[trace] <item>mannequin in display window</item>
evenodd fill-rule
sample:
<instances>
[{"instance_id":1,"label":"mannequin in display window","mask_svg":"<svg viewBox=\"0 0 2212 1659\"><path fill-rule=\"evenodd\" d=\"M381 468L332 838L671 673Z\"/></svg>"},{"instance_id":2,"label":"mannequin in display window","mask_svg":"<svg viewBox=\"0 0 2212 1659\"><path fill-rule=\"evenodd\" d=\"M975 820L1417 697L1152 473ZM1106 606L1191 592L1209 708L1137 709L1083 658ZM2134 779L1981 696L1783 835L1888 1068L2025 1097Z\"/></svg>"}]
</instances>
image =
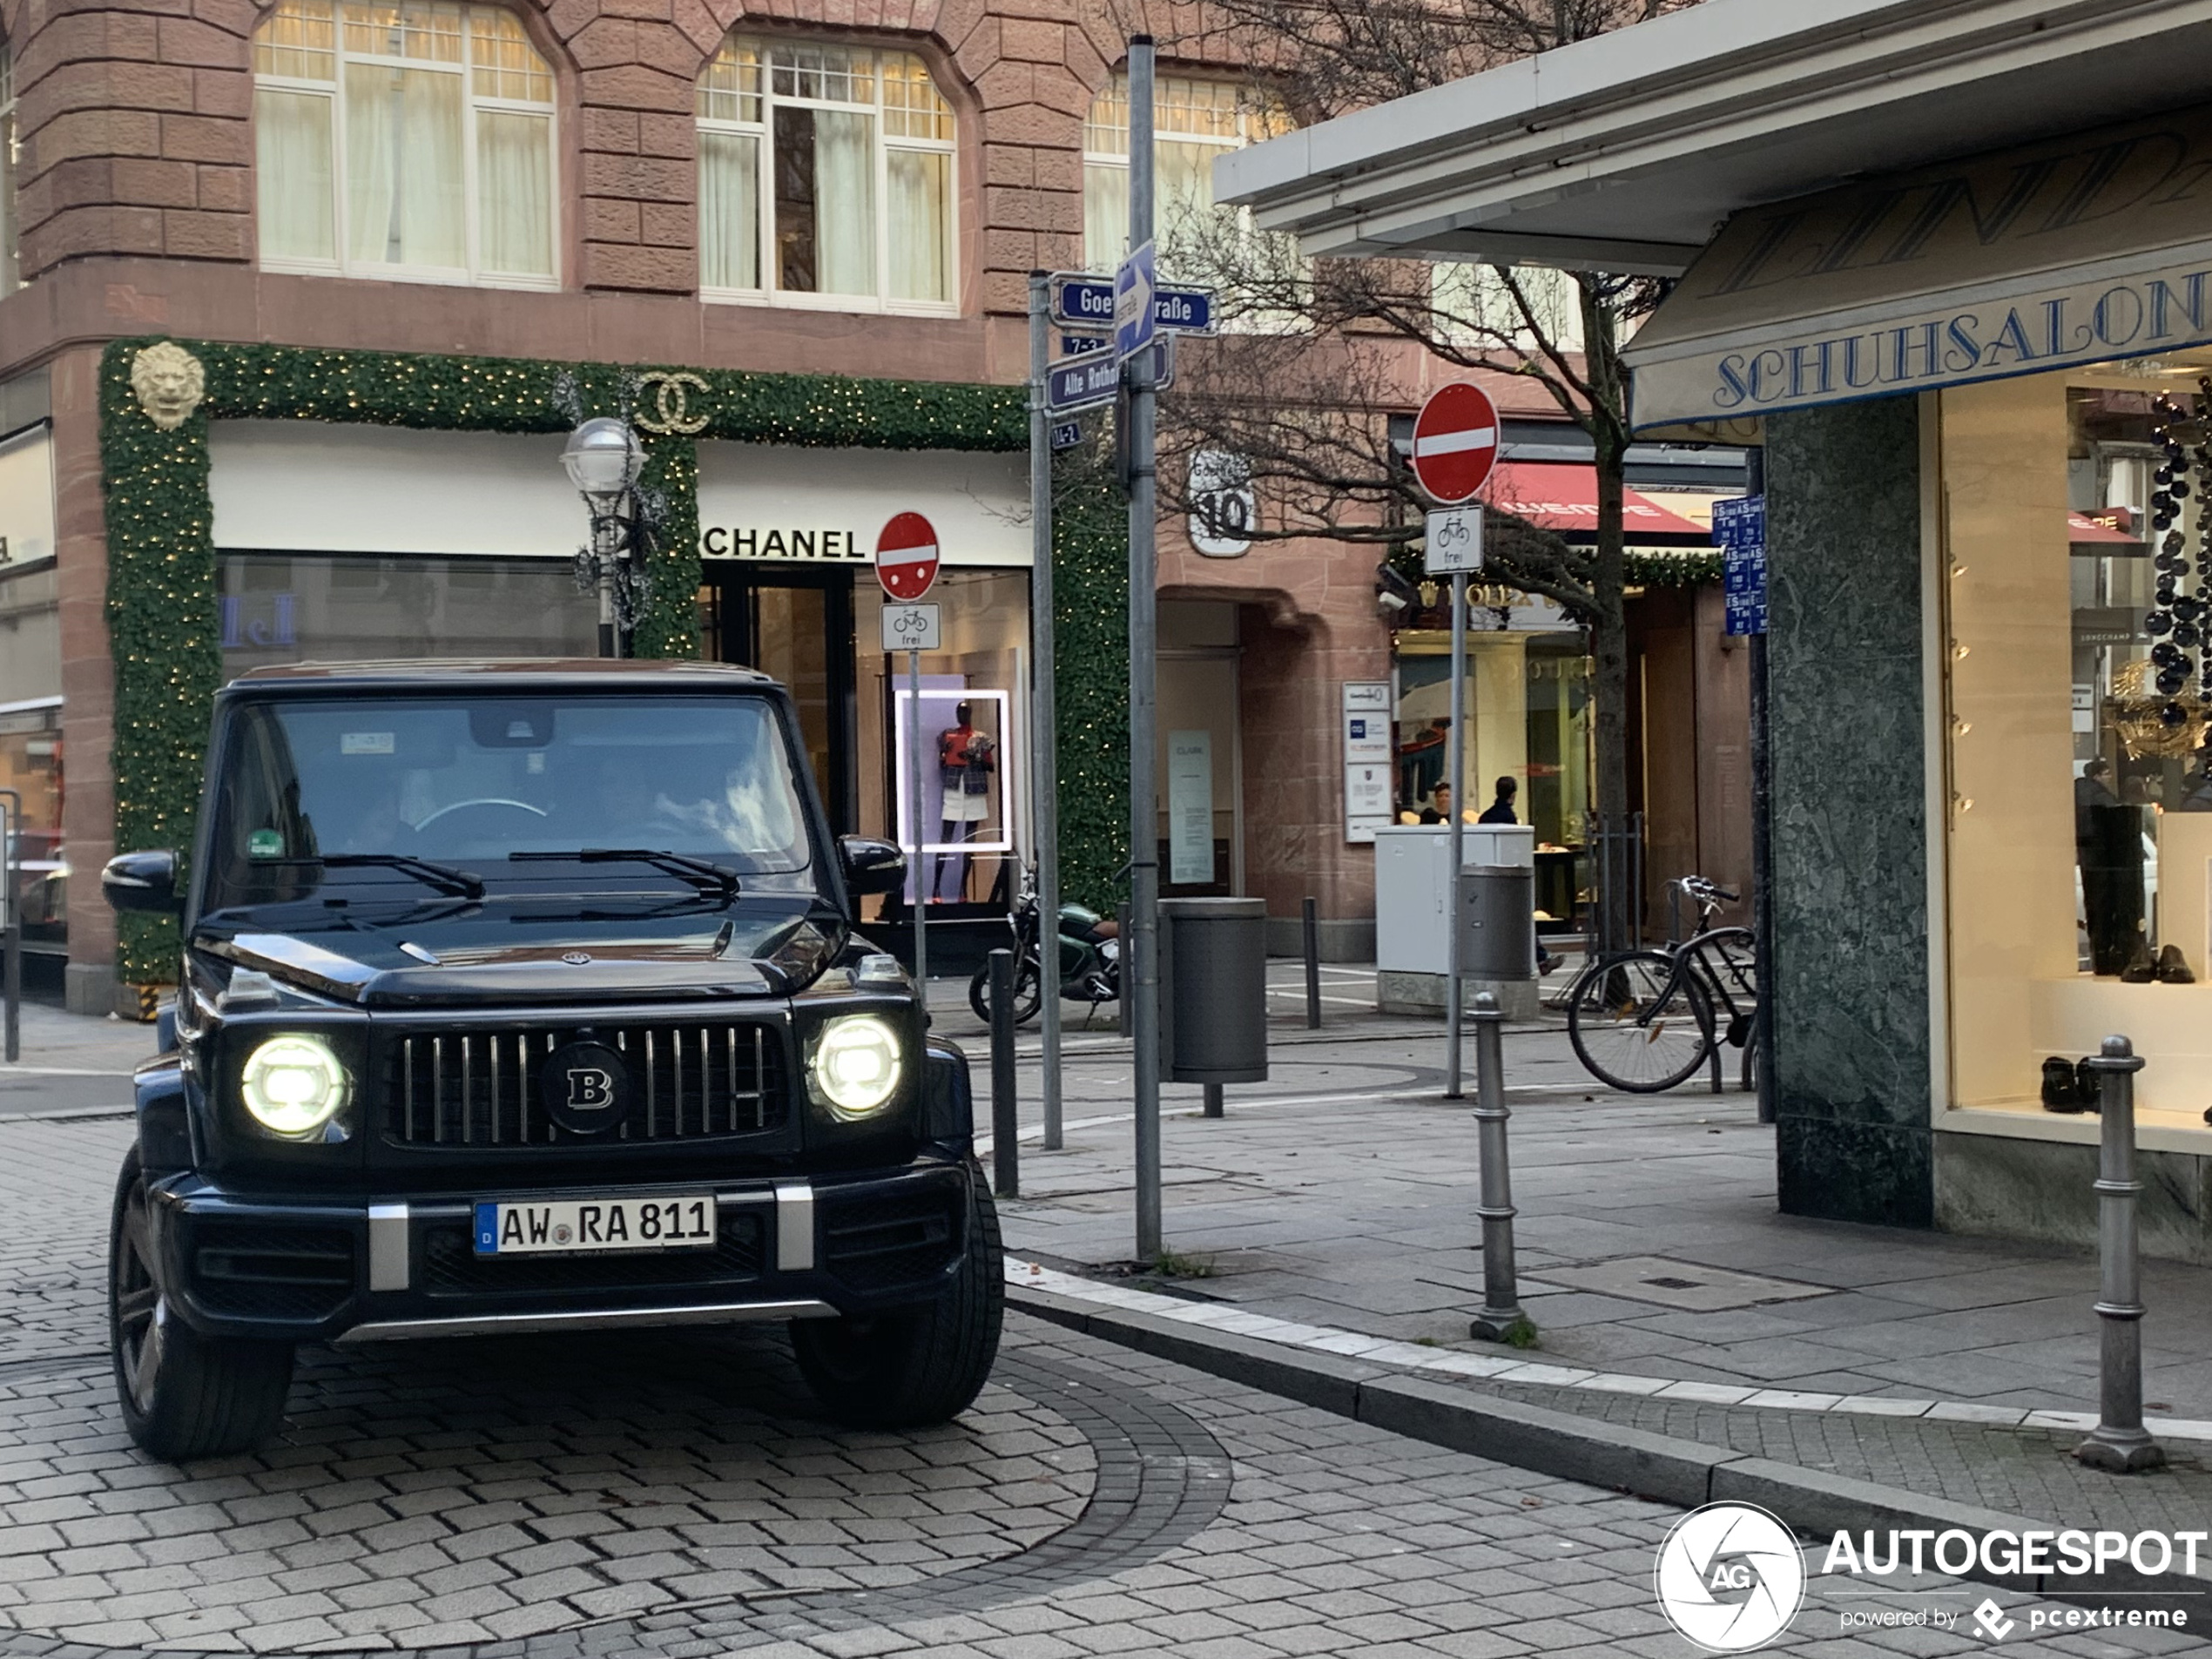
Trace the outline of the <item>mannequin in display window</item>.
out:
<instances>
[{"instance_id":1,"label":"mannequin in display window","mask_svg":"<svg viewBox=\"0 0 2212 1659\"><path fill-rule=\"evenodd\" d=\"M972 704L962 700L956 707L956 725L941 732L937 738L942 792L940 841L947 845L963 845L974 840L989 814L991 779L996 768L994 740L974 726ZM941 900L945 865L949 858L958 860L954 897L965 898L971 855L963 850L957 853L939 853L932 870L931 900Z\"/></svg>"}]
</instances>

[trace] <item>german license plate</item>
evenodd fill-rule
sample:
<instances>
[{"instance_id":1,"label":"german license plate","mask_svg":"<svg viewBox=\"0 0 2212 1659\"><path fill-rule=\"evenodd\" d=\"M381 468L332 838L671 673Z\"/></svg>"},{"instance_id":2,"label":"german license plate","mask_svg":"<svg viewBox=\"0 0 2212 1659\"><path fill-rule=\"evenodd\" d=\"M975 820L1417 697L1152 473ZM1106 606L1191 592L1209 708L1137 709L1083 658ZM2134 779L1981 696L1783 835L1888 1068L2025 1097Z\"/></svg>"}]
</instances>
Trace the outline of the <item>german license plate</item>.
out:
<instances>
[{"instance_id":1,"label":"german license plate","mask_svg":"<svg viewBox=\"0 0 2212 1659\"><path fill-rule=\"evenodd\" d=\"M537 1202L478 1202L474 1208L474 1251L479 1256L701 1249L712 1245L718 1238L716 1199L707 1194L650 1197L612 1197Z\"/></svg>"}]
</instances>

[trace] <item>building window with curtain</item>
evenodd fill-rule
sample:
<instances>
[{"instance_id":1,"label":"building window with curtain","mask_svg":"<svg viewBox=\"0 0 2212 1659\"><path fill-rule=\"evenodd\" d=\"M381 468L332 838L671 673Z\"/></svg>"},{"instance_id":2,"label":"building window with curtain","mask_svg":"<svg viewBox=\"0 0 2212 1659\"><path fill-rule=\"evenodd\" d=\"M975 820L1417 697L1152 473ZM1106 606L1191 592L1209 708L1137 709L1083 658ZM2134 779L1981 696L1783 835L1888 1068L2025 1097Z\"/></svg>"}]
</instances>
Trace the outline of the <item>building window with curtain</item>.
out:
<instances>
[{"instance_id":1,"label":"building window with curtain","mask_svg":"<svg viewBox=\"0 0 2212 1659\"><path fill-rule=\"evenodd\" d=\"M1251 88L1233 83L1161 75L1155 81L1155 241L1163 267L1176 273L1216 274L1220 252L1207 246L1215 225L1211 166L1220 155L1290 130L1286 114ZM1120 71L1094 100L1084 128L1085 262L1092 271L1112 271L1129 251L1129 94L1126 72ZM1239 235L1250 236L1249 215L1238 214Z\"/></svg>"},{"instance_id":2,"label":"building window with curtain","mask_svg":"<svg viewBox=\"0 0 2212 1659\"><path fill-rule=\"evenodd\" d=\"M557 281L553 75L513 15L495 8L406 0L398 4L354 3L354 0L284 0L253 35L259 252L265 268L497 286L550 288Z\"/></svg>"},{"instance_id":3,"label":"building window with curtain","mask_svg":"<svg viewBox=\"0 0 2212 1659\"><path fill-rule=\"evenodd\" d=\"M0 294L10 293L21 285L17 239L17 188L18 144L11 50L4 40L0 40Z\"/></svg>"},{"instance_id":4,"label":"building window with curtain","mask_svg":"<svg viewBox=\"0 0 2212 1659\"><path fill-rule=\"evenodd\" d=\"M905 52L731 37L708 66L698 83L701 290L705 298L951 315L957 310L954 115L919 57Z\"/></svg>"}]
</instances>

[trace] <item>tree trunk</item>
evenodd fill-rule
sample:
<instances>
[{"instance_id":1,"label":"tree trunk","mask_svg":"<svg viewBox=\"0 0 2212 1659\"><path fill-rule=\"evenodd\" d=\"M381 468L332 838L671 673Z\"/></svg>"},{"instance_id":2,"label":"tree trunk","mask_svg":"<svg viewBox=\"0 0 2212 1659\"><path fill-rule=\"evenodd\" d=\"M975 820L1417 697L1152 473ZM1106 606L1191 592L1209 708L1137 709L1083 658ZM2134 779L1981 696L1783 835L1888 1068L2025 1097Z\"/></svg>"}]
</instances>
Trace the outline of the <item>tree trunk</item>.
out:
<instances>
[{"instance_id":1,"label":"tree trunk","mask_svg":"<svg viewBox=\"0 0 2212 1659\"><path fill-rule=\"evenodd\" d=\"M1628 745L1629 651L1625 616L1624 472L1629 435L1625 415L1625 386L1612 312L1599 302L1592 280L1585 278L1581 285L1585 330L1585 363L1593 395L1588 425L1594 443L1596 489L1596 552L1592 580L1593 711L1594 715L1593 794L1596 815L1618 838L1626 836L1630 808ZM1624 948L1635 937L1635 920L1642 898L1629 879L1642 860L1624 857L1630 843L1616 839L1597 882L1604 912L1598 919L1600 941L1612 948Z\"/></svg>"}]
</instances>

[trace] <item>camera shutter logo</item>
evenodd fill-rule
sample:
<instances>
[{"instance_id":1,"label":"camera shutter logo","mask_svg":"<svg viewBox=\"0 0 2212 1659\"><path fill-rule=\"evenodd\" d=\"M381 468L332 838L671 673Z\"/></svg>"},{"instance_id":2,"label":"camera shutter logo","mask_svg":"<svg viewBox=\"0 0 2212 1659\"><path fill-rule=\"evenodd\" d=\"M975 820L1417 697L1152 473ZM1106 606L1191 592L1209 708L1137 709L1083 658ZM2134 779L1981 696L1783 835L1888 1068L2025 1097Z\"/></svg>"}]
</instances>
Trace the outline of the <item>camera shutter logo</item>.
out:
<instances>
[{"instance_id":1,"label":"camera shutter logo","mask_svg":"<svg viewBox=\"0 0 2212 1659\"><path fill-rule=\"evenodd\" d=\"M620 1055L609 1046L594 1041L577 1041L556 1049L543 1063L540 1081L541 1097L550 1121L569 1133L597 1136L612 1130L625 1121L631 1092L628 1068Z\"/></svg>"},{"instance_id":2,"label":"camera shutter logo","mask_svg":"<svg viewBox=\"0 0 2212 1659\"><path fill-rule=\"evenodd\" d=\"M1661 1608L1677 1631L1707 1653L1740 1653L1759 1648L1786 1630L1802 1603L1804 1577L1803 1555L1795 1535L1774 1515L1755 1506L1716 1502L1693 1510L1675 1525L1660 1547L1655 1570L1655 1588Z\"/></svg>"}]
</instances>

